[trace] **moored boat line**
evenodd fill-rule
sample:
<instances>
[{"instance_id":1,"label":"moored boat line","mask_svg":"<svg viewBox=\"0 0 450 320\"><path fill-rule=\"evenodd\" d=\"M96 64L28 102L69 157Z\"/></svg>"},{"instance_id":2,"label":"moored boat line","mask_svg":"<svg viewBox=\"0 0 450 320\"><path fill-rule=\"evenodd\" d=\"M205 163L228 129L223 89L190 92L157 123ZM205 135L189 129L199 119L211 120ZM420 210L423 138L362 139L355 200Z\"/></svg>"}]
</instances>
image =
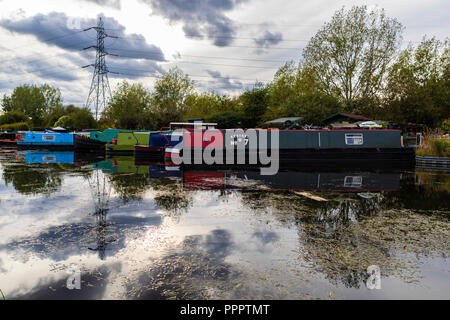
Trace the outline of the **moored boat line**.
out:
<instances>
[{"instance_id":1,"label":"moored boat line","mask_svg":"<svg viewBox=\"0 0 450 320\"><path fill-rule=\"evenodd\" d=\"M345 163L378 162L383 161L393 163L401 162L415 164L415 149L402 146L401 130L380 129L320 130L264 130L260 129L240 130L223 130L215 129L213 124L204 125L200 127L189 124L177 123L166 130L154 131L138 131L115 129L107 129L103 131L81 132L63 132L51 130L39 132L18 132L16 140L9 140L12 146L17 140L17 147L21 149L50 150L70 150L101 153L113 156L116 155L133 156L142 161L165 161L171 164L180 158L184 160L187 153L203 155L204 152L213 150L212 154L216 162L195 161L185 162L180 165L194 165L265 164L260 159L263 152L272 156L275 149L281 164L296 165L328 163ZM238 160L237 155L239 150L244 151L243 162ZM257 159L257 163L250 163L250 158ZM231 149L233 154L232 158L227 156Z\"/></svg>"}]
</instances>

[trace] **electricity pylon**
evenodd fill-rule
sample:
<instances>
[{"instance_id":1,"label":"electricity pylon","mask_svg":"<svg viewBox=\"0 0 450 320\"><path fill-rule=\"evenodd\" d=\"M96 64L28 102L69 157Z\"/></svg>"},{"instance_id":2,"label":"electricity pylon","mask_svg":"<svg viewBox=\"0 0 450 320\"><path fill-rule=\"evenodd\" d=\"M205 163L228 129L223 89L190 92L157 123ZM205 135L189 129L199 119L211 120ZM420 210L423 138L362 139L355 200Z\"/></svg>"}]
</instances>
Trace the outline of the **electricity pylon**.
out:
<instances>
[{"instance_id":1,"label":"electricity pylon","mask_svg":"<svg viewBox=\"0 0 450 320\"><path fill-rule=\"evenodd\" d=\"M119 38L105 33L104 25L101 16L96 27L91 27L84 30L85 31L92 29L97 30L97 45L84 48L83 51L92 48L96 48L96 57L95 64L86 65L81 68L85 68L90 66L94 66L94 71L91 84L90 89L86 103L86 107L89 108L94 107L95 111L95 119L98 120L98 114L107 106L107 99L111 98L111 90L109 84L108 75L109 71L106 65L105 59L106 55L114 55L105 51L104 43L104 39L108 37L113 38Z\"/></svg>"}]
</instances>

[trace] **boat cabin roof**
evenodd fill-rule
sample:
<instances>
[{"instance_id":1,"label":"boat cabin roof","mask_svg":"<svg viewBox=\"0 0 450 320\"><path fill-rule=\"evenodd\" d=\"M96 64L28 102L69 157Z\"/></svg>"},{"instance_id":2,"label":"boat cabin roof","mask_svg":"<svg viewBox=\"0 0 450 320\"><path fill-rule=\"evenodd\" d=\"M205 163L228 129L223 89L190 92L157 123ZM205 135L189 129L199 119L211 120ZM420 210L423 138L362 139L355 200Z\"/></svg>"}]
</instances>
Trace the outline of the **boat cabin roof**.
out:
<instances>
[{"instance_id":1,"label":"boat cabin roof","mask_svg":"<svg viewBox=\"0 0 450 320\"><path fill-rule=\"evenodd\" d=\"M170 130L180 129L184 128L191 129L212 129L216 128L217 124L218 123L211 123L197 122L191 123L193 122L171 122L170 125Z\"/></svg>"}]
</instances>

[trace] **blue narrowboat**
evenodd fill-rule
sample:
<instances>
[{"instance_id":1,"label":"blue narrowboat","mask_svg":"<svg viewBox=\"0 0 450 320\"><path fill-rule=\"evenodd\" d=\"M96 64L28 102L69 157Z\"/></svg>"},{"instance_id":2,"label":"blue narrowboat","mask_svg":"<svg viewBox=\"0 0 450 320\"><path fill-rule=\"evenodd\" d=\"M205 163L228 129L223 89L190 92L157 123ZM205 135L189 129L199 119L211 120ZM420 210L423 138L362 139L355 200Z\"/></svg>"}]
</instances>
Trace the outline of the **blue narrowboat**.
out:
<instances>
[{"instance_id":1,"label":"blue narrowboat","mask_svg":"<svg viewBox=\"0 0 450 320\"><path fill-rule=\"evenodd\" d=\"M45 131L39 132L30 131L19 134L18 137L17 146L22 149L56 150L103 151L105 142L97 140L91 139L88 134L78 133L60 132L49 130Z\"/></svg>"}]
</instances>

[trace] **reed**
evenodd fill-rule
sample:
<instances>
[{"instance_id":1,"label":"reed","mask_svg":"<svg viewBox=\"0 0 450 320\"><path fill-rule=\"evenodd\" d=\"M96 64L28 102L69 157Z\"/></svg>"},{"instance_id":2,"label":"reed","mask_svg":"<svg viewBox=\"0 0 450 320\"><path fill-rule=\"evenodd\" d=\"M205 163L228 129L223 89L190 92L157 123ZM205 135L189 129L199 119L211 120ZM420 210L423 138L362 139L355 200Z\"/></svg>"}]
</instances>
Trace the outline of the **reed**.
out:
<instances>
[{"instance_id":1,"label":"reed","mask_svg":"<svg viewBox=\"0 0 450 320\"><path fill-rule=\"evenodd\" d=\"M424 156L445 157L450 157L450 139L446 139L437 137L427 137L420 146L416 149L416 154L420 156Z\"/></svg>"},{"instance_id":2,"label":"reed","mask_svg":"<svg viewBox=\"0 0 450 320\"><path fill-rule=\"evenodd\" d=\"M6 298L2 290L0 288L0 292L2 296L3 301L4 300L6 300Z\"/></svg>"}]
</instances>

